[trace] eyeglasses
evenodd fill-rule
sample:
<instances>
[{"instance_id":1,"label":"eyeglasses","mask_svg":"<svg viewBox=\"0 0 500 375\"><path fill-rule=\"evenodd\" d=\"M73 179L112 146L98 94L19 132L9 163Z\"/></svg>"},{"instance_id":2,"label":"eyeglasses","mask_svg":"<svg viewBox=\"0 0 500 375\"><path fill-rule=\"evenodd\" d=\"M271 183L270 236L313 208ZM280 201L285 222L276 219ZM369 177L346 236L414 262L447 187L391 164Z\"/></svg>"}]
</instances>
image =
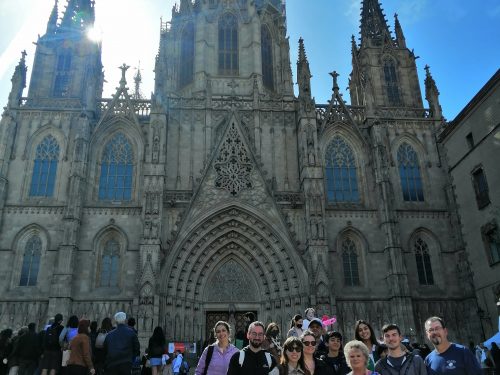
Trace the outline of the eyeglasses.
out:
<instances>
[{"instance_id":1,"label":"eyeglasses","mask_svg":"<svg viewBox=\"0 0 500 375\"><path fill-rule=\"evenodd\" d=\"M289 352L295 352L299 353L302 352L302 348L295 346L293 347L292 347L285 349Z\"/></svg>"},{"instance_id":2,"label":"eyeglasses","mask_svg":"<svg viewBox=\"0 0 500 375\"><path fill-rule=\"evenodd\" d=\"M316 345L316 341L302 341L302 343L306 346L314 346Z\"/></svg>"},{"instance_id":3,"label":"eyeglasses","mask_svg":"<svg viewBox=\"0 0 500 375\"><path fill-rule=\"evenodd\" d=\"M439 331L443 329L443 327L439 326L436 327L427 329L426 331L429 333L433 333Z\"/></svg>"},{"instance_id":4,"label":"eyeglasses","mask_svg":"<svg viewBox=\"0 0 500 375\"><path fill-rule=\"evenodd\" d=\"M252 332L250 335L253 337L264 337L264 333L260 333Z\"/></svg>"}]
</instances>

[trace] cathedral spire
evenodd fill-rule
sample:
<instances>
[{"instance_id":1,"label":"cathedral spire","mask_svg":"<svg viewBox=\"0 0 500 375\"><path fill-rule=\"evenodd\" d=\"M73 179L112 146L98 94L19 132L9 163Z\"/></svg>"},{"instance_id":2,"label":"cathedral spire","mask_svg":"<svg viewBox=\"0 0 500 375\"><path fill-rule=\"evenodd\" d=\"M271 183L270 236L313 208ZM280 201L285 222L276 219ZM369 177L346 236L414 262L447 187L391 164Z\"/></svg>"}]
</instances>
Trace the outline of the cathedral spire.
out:
<instances>
[{"instance_id":1,"label":"cathedral spire","mask_svg":"<svg viewBox=\"0 0 500 375\"><path fill-rule=\"evenodd\" d=\"M425 97L429 104L429 107L431 112L431 116L436 119L442 119L442 109L439 100L439 92L435 81L432 76L430 70L430 68L427 64L425 67L426 74L425 81Z\"/></svg>"},{"instance_id":2,"label":"cathedral spire","mask_svg":"<svg viewBox=\"0 0 500 375\"><path fill-rule=\"evenodd\" d=\"M299 89L299 98L310 101L311 99L311 89L310 80L312 76L310 72L309 64L306 53L303 39L302 36L299 40L299 50L297 66L297 73Z\"/></svg>"},{"instance_id":3,"label":"cathedral spire","mask_svg":"<svg viewBox=\"0 0 500 375\"><path fill-rule=\"evenodd\" d=\"M365 46L368 40L373 41L376 45L380 45L384 39L384 36L390 37L390 33L385 16L378 0L363 0L361 12L361 45Z\"/></svg>"},{"instance_id":4,"label":"cathedral spire","mask_svg":"<svg viewBox=\"0 0 500 375\"><path fill-rule=\"evenodd\" d=\"M64 14L61 23L61 27L62 31L73 30L80 30L93 25L95 20L94 0L68 0Z\"/></svg>"},{"instance_id":5,"label":"cathedral spire","mask_svg":"<svg viewBox=\"0 0 500 375\"><path fill-rule=\"evenodd\" d=\"M58 0L55 0L54 6L51 13L47 26L46 34L53 34L55 33L57 29L58 13Z\"/></svg>"},{"instance_id":6,"label":"cathedral spire","mask_svg":"<svg viewBox=\"0 0 500 375\"><path fill-rule=\"evenodd\" d=\"M23 51L21 55L22 55L20 60L18 64L15 69L14 73L11 80L12 84L12 88L9 96L8 103L9 107L15 107L19 106L20 100L22 96L23 91L26 86L26 74L27 70L26 63L26 51Z\"/></svg>"},{"instance_id":7,"label":"cathedral spire","mask_svg":"<svg viewBox=\"0 0 500 375\"><path fill-rule=\"evenodd\" d=\"M191 0L182 0L180 1L180 5L179 12L182 13L189 13L192 9L192 4Z\"/></svg>"},{"instance_id":8,"label":"cathedral spire","mask_svg":"<svg viewBox=\"0 0 500 375\"><path fill-rule=\"evenodd\" d=\"M404 34L400 23L398 17L397 13L396 12L394 16L395 18L395 33L397 45L401 48L407 48L406 46L406 42Z\"/></svg>"}]
</instances>

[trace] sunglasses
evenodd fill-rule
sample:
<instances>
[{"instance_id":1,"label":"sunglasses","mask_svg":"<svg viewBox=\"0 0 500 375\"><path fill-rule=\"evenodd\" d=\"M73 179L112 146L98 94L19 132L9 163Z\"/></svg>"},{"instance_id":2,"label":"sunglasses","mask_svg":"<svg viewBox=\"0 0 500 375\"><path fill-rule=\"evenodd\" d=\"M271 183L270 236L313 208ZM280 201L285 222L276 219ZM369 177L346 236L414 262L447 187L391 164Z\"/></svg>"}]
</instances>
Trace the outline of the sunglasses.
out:
<instances>
[{"instance_id":1,"label":"sunglasses","mask_svg":"<svg viewBox=\"0 0 500 375\"><path fill-rule=\"evenodd\" d=\"M314 346L316 345L316 341L302 341L302 343L306 346Z\"/></svg>"},{"instance_id":2,"label":"sunglasses","mask_svg":"<svg viewBox=\"0 0 500 375\"><path fill-rule=\"evenodd\" d=\"M289 352L295 352L299 353L302 352L302 348L300 347L295 346L285 349Z\"/></svg>"}]
</instances>

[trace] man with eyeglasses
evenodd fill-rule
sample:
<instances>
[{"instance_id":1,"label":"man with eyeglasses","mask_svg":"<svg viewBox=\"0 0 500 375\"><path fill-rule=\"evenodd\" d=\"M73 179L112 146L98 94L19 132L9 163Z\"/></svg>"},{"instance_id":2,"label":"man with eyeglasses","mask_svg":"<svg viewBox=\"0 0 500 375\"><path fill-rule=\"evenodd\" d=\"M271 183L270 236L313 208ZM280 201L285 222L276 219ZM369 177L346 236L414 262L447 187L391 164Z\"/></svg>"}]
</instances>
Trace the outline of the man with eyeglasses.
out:
<instances>
[{"instance_id":1,"label":"man with eyeglasses","mask_svg":"<svg viewBox=\"0 0 500 375\"><path fill-rule=\"evenodd\" d=\"M279 373L275 359L267 352L262 349L262 343L264 339L264 332L265 328L263 322L257 321L250 324L247 335L250 344L232 356L229 365L227 375L265 375L269 374L273 375Z\"/></svg>"},{"instance_id":2,"label":"man with eyeglasses","mask_svg":"<svg viewBox=\"0 0 500 375\"><path fill-rule=\"evenodd\" d=\"M482 375L480 366L472 352L464 346L454 343L448 341L448 332L444 320L438 317L431 317L425 321L425 326L427 337L434 346L435 350L428 355L425 360L428 375Z\"/></svg>"},{"instance_id":3,"label":"man with eyeglasses","mask_svg":"<svg viewBox=\"0 0 500 375\"><path fill-rule=\"evenodd\" d=\"M375 371L383 375L398 375L402 374L409 375L427 375L426 367L421 357L407 352L403 350L403 337L400 328L395 324L385 324L382 328L384 343L388 349L388 353L387 357L378 360L375 366Z\"/></svg>"}]
</instances>

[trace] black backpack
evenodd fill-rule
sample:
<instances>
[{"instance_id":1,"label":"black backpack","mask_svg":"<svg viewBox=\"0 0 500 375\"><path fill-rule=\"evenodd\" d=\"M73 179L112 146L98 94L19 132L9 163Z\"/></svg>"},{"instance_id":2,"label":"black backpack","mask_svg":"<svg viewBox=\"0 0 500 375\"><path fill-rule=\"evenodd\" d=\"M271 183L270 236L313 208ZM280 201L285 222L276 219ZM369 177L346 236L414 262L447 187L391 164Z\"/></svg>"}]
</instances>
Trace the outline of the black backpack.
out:
<instances>
[{"instance_id":1,"label":"black backpack","mask_svg":"<svg viewBox=\"0 0 500 375\"><path fill-rule=\"evenodd\" d=\"M44 348L47 349L53 349L59 347L59 334L58 325L53 325L47 329L44 336Z\"/></svg>"}]
</instances>

